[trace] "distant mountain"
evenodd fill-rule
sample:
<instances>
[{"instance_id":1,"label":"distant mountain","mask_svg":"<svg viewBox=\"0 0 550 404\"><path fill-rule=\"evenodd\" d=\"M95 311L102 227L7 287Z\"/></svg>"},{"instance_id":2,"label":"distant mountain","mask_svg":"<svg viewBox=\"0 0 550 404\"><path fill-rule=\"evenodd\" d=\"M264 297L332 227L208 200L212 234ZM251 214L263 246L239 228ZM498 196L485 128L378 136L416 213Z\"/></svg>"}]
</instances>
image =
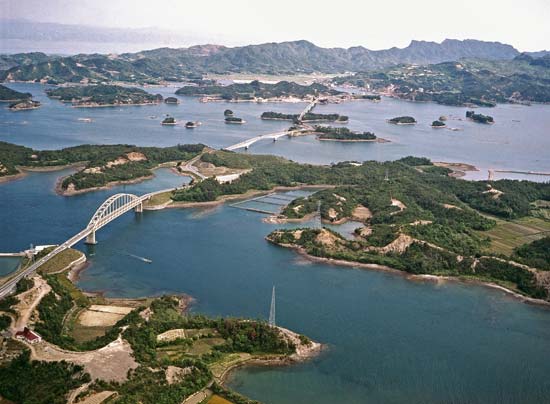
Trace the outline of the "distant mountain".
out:
<instances>
[{"instance_id":1,"label":"distant mountain","mask_svg":"<svg viewBox=\"0 0 550 404\"><path fill-rule=\"evenodd\" d=\"M426 64L457 60L464 58L474 58L492 60L510 60L520 53L512 46L494 42L486 42L474 40L446 40L441 43L418 41L412 41L408 47L402 49L396 48L378 51L372 51L363 47L341 48L321 48L307 41L299 41L253 45L232 48L218 45L204 45L178 49L162 48L146 51L117 55L81 54L69 57L58 57L43 61L43 56L33 56L34 62L14 66L0 74L0 79L15 80L36 80L49 79L59 82L75 82L85 79L100 81L156 82L160 80L181 80L187 77L208 73L226 73L237 72L273 74L287 74L321 72L326 73L340 73L348 71L362 71L381 68L398 64ZM13 58L4 63L14 63Z\"/></svg>"},{"instance_id":2,"label":"distant mountain","mask_svg":"<svg viewBox=\"0 0 550 404\"><path fill-rule=\"evenodd\" d=\"M526 54L532 57L537 58L545 57L550 55L550 50L541 50L543 51L531 52L523 52Z\"/></svg>"},{"instance_id":3,"label":"distant mountain","mask_svg":"<svg viewBox=\"0 0 550 404\"><path fill-rule=\"evenodd\" d=\"M13 53L29 50L66 55L83 52L88 53L103 52L105 53L135 51L147 48L170 46L186 46L198 43L220 40L220 36L212 36L198 35L191 32L185 33L153 28L115 28L39 22L22 19L0 19L0 52Z\"/></svg>"}]
</instances>

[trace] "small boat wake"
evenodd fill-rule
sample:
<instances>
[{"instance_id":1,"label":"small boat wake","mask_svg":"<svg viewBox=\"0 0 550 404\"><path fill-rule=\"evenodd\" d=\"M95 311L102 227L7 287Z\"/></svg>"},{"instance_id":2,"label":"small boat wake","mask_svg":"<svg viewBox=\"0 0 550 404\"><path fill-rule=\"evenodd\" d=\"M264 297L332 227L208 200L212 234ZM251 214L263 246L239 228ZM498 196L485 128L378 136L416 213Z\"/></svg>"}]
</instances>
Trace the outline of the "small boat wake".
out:
<instances>
[{"instance_id":1,"label":"small boat wake","mask_svg":"<svg viewBox=\"0 0 550 404\"><path fill-rule=\"evenodd\" d=\"M147 258L132 254L127 252L123 252L123 254L128 256L146 263L152 263L152 260L151 260Z\"/></svg>"}]
</instances>

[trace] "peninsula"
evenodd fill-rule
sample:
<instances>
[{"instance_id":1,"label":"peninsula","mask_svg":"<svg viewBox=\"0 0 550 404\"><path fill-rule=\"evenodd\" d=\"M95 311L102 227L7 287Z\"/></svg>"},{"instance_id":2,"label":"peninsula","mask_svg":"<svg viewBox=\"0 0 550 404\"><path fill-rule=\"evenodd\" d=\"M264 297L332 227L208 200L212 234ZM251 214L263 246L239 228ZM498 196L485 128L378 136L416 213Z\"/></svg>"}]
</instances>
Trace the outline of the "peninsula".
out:
<instances>
[{"instance_id":1,"label":"peninsula","mask_svg":"<svg viewBox=\"0 0 550 404\"><path fill-rule=\"evenodd\" d=\"M19 102L31 99L32 95L29 93L22 93L0 84L0 102L8 102L10 103Z\"/></svg>"},{"instance_id":2,"label":"peninsula","mask_svg":"<svg viewBox=\"0 0 550 404\"><path fill-rule=\"evenodd\" d=\"M235 403L253 402L223 386L230 370L249 364L281 365L304 360L319 353L321 346L307 337L262 321L231 318L211 318L201 315L186 313L190 300L189 296L167 296L137 299L110 299L94 294L84 293L71 282L72 273L80 267L85 260L84 254L77 250L69 249L42 265L32 277L20 279L14 295L0 301L0 330L4 336L13 336L0 345L0 397L18 403L35 401L37 391L41 392L40 403L62 404L75 399L97 402L116 397L117 402L152 404L162 402L179 403L196 396L221 400L228 399ZM36 254L38 259L48 253L47 249ZM26 257L22 264L23 268L32 261Z\"/></svg>"},{"instance_id":3,"label":"peninsula","mask_svg":"<svg viewBox=\"0 0 550 404\"><path fill-rule=\"evenodd\" d=\"M72 165L79 165L78 171L59 181L57 188L58 192L67 196L98 189L121 183L134 182L149 178L153 175L152 170L162 164L189 160L201 153L204 149L205 145L181 145L163 148L155 147L138 147L130 145L85 145L50 151L38 151L26 147L0 142L0 178L17 175L26 169L59 169Z\"/></svg>"}]
</instances>

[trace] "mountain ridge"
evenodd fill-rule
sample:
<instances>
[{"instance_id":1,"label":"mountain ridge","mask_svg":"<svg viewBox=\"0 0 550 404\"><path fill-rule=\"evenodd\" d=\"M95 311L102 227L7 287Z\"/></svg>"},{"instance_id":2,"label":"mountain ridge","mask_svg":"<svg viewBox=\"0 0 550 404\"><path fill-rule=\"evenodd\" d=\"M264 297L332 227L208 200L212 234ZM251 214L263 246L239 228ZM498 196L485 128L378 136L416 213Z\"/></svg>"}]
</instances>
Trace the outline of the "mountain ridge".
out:
<instances>
[{"instance_id":1,"label":"mountain ridge","mask_svg":"<svg viewBox=\"0 0 550 404\"><path fill-rule=\"evenodd\" d=\"M513 46L496 42L488 42L470 39L466 40L446 39L440 43L414 40L405 48L394 48L373 51L361 46L346 48L322 48L306 40L267 43L234 47L211 44L177 48L166 47L121 54L80 54L66 57L46 56L40 53L0 56L0 79L21 81L38 80L52 80L56 82L78 82L84 79L103 81L157 82L163 80L183 80L188 77L211 73L297 74L304 73L339 73L377 69L400 64L430 64L465 59L510 60L521 54Z\"/></svg>"}]
</instances>

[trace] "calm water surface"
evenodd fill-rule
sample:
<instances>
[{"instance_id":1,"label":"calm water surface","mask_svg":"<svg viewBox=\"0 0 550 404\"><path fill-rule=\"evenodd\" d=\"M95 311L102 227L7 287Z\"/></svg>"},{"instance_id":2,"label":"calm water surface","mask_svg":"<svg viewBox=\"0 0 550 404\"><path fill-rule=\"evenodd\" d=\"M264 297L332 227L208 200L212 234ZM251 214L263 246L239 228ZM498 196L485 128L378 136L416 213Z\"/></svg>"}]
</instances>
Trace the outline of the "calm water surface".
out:
<instances>
[{"instance_id":1,"label":"calm water surface","mask_svg":"<svg viewBox=\"0 0 550 404\"><path fill-rule=\"evenodd\" d=\"M304 403L550 403L550 311L521 303L501 292L478 286L455 283L412 282L396 274L338 267L306 261L293 252L268 244L263 238L277 226L261 223L261 215L225 206L212 209L172 209L124 215L97 233L99 244L91 249L78 245L87 254L91 264L78 283L85 290L103 291L109 296L140 296L184 292L196 298L193 311L211 314L267 318L273 284L277 286L277 322L328 345L327 350L316 360L288 367L272 369L245 369L234 374L229 385L252 398L275 404ZM299 161L326 162L341 160L387 159L409 154L426 155L435 159L470 162L482 166L548 170L548 107L500 106L490 111L498 123L488 128L453 119L452 124L465 128L462 132L434 131L426 125L441 114L463 116L464 109L386 100L378 104L360 102L319 108L351 115L350 128L376 131L378 135L392 140L391 144L338 144L303 138L254 145L254 152L281 154ZM257 117L266 109L298 111L302 105L276 104L272 105L230 104L230 108L250 122L242 127L224 125L221 116L228 104L201 104L185 98L179 106L74 109L46 99L41 110L16 113L0 110L0 139L39 148L53 148L84 143L127 143L165 145L201 142L220 147L260 133L286 128L286 123L261 121ZM180 185L185 179L166 170L157 170L154 180L68 198L57 196L53 190L57 177L71 173L67 170L54 173L32 173L22 179L0 185L0 251L19 251L31 244L60 243L84 227L97 207L110 195L123 190L137 194ZM204 125L194 130L160 127L159 120L167 111L182 120L202 120ZM397 127L386 125L384 118L411 113L422 123L414 127ZM39 85L13 85L21 90L39 92ZM149 265L127 254L146 257L154 261ZM77 117L92 117L92 124L78 123ZM523 121L517 129L509 114ZM353 224L341 229L342 233L353 231Z\"/></svg>"},{"instance_id":2,"label":"calm water surface","mask_svg":"<svg viewBox=\"0 0 550 404\"><path fill-rule=\"evenodd\" d=\"M437 161L466 162L481 168L476 177L486 177L487 168L550 172L550 106L544 105L523 106L515 105L500 105L495 108L477 108L478 112L489 114L495 118L495 125L485 125L463 120L467 108L444 106L431 103L415 103L385 98L379 103L361 101L317 106L316 112L325 113L335 112L350 116L348 127L353 130L370 131L392 142L387 144L320 142L311 136L295 138L281 138L278 142L265 141L254 144L249 152L280 155L296 161L325 164L348 160L392 160L408 155L425 156ZM225 147L259 134L275 132L288 128L291 123L278 121L263 121L259 118L262 112L269 110L291 113L298 113L306 104L270 103L263 104L247 103L199 103L196 98L180 97L181 105L167 105L100 108L73 108L56 100L49 100L43 92L44 86L38 84L12 83L8 86L20 91L31 92L43 105L39 110L15 112L0 108L0 140L21 144L40 149L52 149L86 143L125 143L143 145L169 146L179 143L204 143L216 148ZM171 127L161 126L160 122L167 113L180 121L199 120L204 125L191 130L181 126ZM419 123L413 126L399 126L386 123L386 119L401 115L413 115ZM223 110L230 109L248 122L244 125L228 125L223 122ZM448 116L447 126L460 129L456 132L444 129L432 129L429 124L442 115ZM174 95L175 87L147 88L166 96ZM92 118L92 123L78 122L83 117Z\"/></svg>"}]
</instances>

